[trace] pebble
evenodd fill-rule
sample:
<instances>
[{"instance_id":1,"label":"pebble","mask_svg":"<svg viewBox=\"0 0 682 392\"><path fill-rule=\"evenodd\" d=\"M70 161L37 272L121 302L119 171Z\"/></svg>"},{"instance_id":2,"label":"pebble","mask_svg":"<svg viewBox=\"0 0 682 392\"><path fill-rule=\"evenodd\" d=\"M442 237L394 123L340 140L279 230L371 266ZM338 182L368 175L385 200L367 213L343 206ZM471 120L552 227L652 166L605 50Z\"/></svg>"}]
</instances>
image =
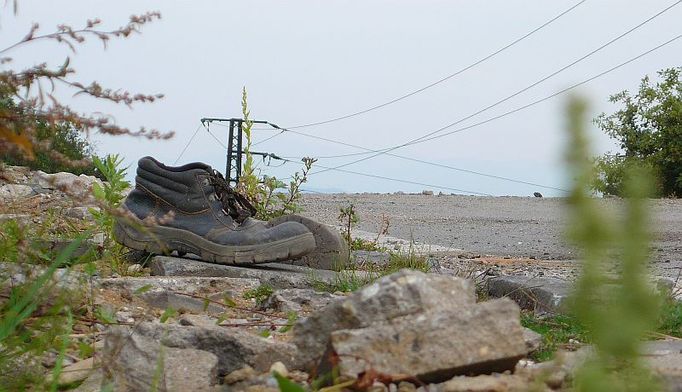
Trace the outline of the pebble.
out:
<instances>
[{"instance_id":1,"label":"pebble","mask_svg":"<svg viewBox=\"0 0 682 392\"><path fill-rule=\"evenodd\" d=\"M284 377L288 377L289 375L288 369L286 367L282 362L278 361L278 362L273 363L270 368L270 372L276 372L280 374L280 375Z\"/></svg>"}]
</instances>

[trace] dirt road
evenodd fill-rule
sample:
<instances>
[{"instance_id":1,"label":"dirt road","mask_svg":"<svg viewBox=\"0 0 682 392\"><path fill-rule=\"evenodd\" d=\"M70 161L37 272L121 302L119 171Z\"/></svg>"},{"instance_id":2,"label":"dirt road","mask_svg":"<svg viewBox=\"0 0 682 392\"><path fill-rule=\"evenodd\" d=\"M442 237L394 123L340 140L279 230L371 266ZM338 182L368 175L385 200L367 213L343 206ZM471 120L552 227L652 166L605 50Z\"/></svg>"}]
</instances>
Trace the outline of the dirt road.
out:
<instances>
[{"instance_id":1,"label":"dirt road","mask_svg":"<svg viewBox=\"0 0 682 392\"><path fill-rule=\"evenodd\" d=\"M357 194L306 194L303 201L304 214L329 224L338 224L339 208L353 202L360 220L357 227L362 230L376 232L383 214L390 220L389 235L405 239L413 239L418 242L458 248L468 252L519 258L535 258L545 260L573 260L579 258L575 250L565 243L564 234L567 222L563 199L556 198L500 197L484 197L449 195ZM652 227L655 237L652 246L652 258L656 268L666 275L673 275L682 265L682 200L663 199L651 201ZM599 199L604 211L618 215L623 203L620 199Z\"/></svg>"}]
</instances>

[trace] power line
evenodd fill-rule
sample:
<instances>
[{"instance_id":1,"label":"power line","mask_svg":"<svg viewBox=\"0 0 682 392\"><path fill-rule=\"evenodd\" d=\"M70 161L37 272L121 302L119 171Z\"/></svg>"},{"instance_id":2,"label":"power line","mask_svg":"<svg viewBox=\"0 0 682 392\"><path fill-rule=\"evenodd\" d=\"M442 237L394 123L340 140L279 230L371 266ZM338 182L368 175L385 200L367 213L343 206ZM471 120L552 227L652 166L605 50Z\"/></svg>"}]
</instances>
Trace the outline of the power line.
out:
<instances>
[{"instance_id":1,"label":"power line","mask_svg":"<svg viewBox=\"0 0 682 392\"><path fill-rule=\"evenodd\" d=\"M465 169L439 163L419 159L391 153L386 153L386 155L402 159L437 167L446 168L452 170L501 180L543 188L566 192L570 192L564 189L535 183L517 179L501 176ZM360 149L365 150L366 152L347 154L345 155L353 155L375 153L382 150L374 150L357 145L343 142L339 142L335 140L313 135L298 131L290 131L289 132L303 136L338 144Z\"/></svg>"},{"instance_id":2,"label":"power line","mask_svg":"<svg viewBox=\"0 0 682 392\"><path fill-rule=\"evenodd\" d=\"M419 143L423 140L465 121L477 115L487 111L525 92L556 75L584 60L626 36L668 11L682 2L682 0L679 0L661 11L632 28L571 63L528 86L486 107L438 129L404 143L382 150L373 155L355 160L341 165L335 166L335 168L341 168L371 159L397 149ZM328 171L327 169L316 172L311 172L310 174L317 174ZM676 38L669 42L673 42Z\"/></svg>"},{"instance_id":3,"label":"power line","mask_svg":"<svg viewBox=\"0 0 682 392\"><path fill-rule=\"evenodd\" d=\"M409 184L416 185L424 186L432 188L440 189L463 193L466 193L483 196L494 196L491 194L461 189L451 187L425 183L402 179L360 172L353 171L342 169L337 169L319 165L316 162L315 165L325 169L332 170L344 173L363 176L373 178ZM287 159L285 160L296 163L291 160Z\"/></svg>"},{"instance_id":4,"label":"power line","mask_svg":"<svg viewBox=\"0 0 682 392\"><path fill-rule=\"evenodd\" d=\"M177 163L184 154L196 136L201 126L198 126L191 137L186 144L183 149L174 162L173 165L177 164Z\"/></svg>"},{"instance_id":5,"label":"power line","mask_svg":"<svg viewBox=\"0 0 682 392\"><path fill-rule=\"evenodd\" d=\"M383 103L355 112L321 121L304 124L288 127L288 129L296 129L320 125L338 121L361 115L390 105L422 92L446 81L465 72L470 69L488 60L510 48L541 30L570 12L588 0L582 0L541 25L522 36L514 40L510 43L488 55L461 69L455 72L425 86Z\"/></svg>"},{"instance_id":6,"label":"power line","mask_svg":"<svg viewBox=\"0 0 682 392\"><path fill-rule=\"evenodd\" d=\"M530 103L477 123L442 134L433 136L419 141L418 143L422 143L463 131L488 123L534 106L592 81L614 71L682 38L682 34L671 39L643 53L613 67L582 81L564 89ZM464 169L453 167L451 166L390 153L386 150L373 150L360 146L331 139L305 133L300 131L296 131L280 128L284 131L333 143L365 150L369 153L376 152L382 152L387 155L431 165L488 177L550 189L565 191L564 189L547 186L530 182ZM337 170L338 168L325 167L320 165L315 165L324 169L310 174L317 174L331 170ZM356 154L368 154L364 152Z\"/></svg>"}]
</instances>

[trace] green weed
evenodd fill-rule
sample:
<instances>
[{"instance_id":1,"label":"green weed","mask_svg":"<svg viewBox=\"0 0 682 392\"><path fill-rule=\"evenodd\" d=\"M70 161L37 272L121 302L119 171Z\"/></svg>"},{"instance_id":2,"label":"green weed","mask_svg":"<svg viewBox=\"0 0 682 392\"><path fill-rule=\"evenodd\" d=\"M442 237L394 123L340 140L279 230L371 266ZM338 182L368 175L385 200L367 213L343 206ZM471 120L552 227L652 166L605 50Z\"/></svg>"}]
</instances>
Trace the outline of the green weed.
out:
<instances>
[{"instance_id":1,"label":"green weed","mask_svg":"<svg viewBox=\"0 0 682 392\"><path fill-rule=\"evenodd\" d=\"M254 288L256 289L246 290L243 294L243 298L248 299L254 299L259 306L273 294L274 290L270 285L264 284Z\"/></svg>"}]
</instances>

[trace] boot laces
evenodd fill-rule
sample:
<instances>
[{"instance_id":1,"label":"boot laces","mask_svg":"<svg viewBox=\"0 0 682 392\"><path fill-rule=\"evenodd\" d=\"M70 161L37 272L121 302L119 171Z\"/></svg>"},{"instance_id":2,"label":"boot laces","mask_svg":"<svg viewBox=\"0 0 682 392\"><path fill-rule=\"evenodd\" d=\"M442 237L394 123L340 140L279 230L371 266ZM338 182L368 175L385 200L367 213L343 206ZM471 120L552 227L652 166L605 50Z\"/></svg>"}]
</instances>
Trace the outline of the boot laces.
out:
<instances>
[{"instance_id":1,"label":"boot laces","mask_svg":"<svg viewBox=\"0 0 682 392\"><path fill-rule=\"evenodd\" d=\"M248 218L256 214L256 210L246 197L234 190L225 179L221 173L214 169L212 174L209 178L210 183L214 187L217 197L221 201L223 208L223 212L230 216L234 220L238 223L242 223Z\"/></svg>"}]
</instances>

